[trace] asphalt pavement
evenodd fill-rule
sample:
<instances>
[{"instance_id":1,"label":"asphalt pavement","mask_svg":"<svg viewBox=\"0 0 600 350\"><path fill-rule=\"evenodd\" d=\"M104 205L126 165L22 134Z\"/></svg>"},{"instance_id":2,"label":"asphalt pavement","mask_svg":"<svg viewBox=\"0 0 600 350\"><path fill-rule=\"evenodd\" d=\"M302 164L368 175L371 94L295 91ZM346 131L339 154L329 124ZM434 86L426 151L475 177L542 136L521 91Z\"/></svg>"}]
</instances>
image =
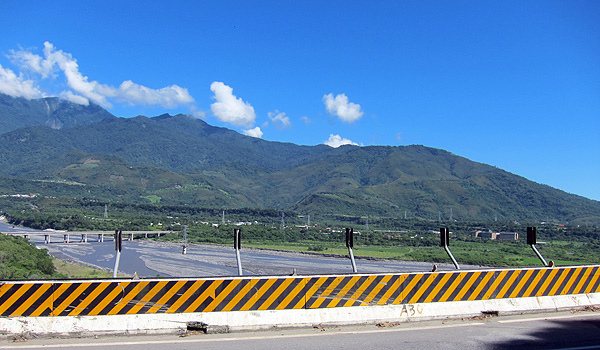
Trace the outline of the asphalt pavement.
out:
<instances>
[{"instance_id":1,"label":"asphalt pavement","mask_svg":"<svg viewBox=\"0 0 600 350\"><path fill-rule=\"evenodd\" d=\"M600 349L600 312L578 311L545 314L490 317L478 317L454 320L441 320L400 323L387 322L374 325L346 326L330 326L316 325L311 328L287 329L273 329L266 331L220 334L191 333L178 335L130 336L104 336L98 335L93 338L77 339L38 339L15 336L0 341L0 349L55 349L64 348L91 349L100 347L104 350L160 350L201 349L205 350L228 349L260 350L277 349L295 350L306 349L358 349L362 350L423 349L427 350L448 349L492 349L496 350L513 349L560 349L564 350L585 349Z\"/></svg>"}]
</instances>

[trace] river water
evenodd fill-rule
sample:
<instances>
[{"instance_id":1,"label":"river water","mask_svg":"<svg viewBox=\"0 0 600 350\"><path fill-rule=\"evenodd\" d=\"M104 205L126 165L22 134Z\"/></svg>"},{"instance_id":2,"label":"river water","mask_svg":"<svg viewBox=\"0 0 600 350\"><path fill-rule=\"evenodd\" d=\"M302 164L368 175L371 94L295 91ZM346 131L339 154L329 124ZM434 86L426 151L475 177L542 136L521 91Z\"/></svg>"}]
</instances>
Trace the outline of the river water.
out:
<instances>
[{"instance_id":1,"label":"river water","mask_svg":"<svg viewBox=\"0 0 600 350\"><path fill-rule=\"evenodd\" d=\"M235 276L238 272L235 250L231 247L197 244L188 245L187 254L183 256L181 243L169 243L146 240L124 241L119 266L119 272L132 276L136 273L140 278L159 277L196 277ZM295 272L299 275L330 274L339 274L352 273L351 260L346 257L330 257L321 255L242 248L241 253L243 275L289 275ZM89 266L112 271L115 263L115 248L112 236L105 236L104 242L98 242L95 236L89 236L87 243L79 242L80 235L71 234L71 243L63 243L63 233L53 233L50 244L44 244L44 232L36 230L0 223L0 232L17 233L30 232L29 239L39 248L45 248L55 257ZM429 263L394 260L378 260L356 258L358 273L416 272L431 271L433 264ZM437 265L441 269L453 269L452 265L447 264Z\"/></svg>"}]
</instances>

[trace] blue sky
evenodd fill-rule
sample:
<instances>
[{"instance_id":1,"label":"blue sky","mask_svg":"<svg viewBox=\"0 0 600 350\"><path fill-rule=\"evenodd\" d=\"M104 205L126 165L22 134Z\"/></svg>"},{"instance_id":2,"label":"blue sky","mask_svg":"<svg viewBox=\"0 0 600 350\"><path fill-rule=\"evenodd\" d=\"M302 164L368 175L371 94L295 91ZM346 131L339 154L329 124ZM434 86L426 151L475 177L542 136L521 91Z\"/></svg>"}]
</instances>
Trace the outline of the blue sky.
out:
<instances>
[{"instance_id":1,"label":"blue sky","mask_svg":"<svg viewBox=\"0 0 600 350\"><path fill-rule=\"evenodd\" d=\"M202 118L211 124L271 140L305 145L351 143L363 146L420 144L446 150L461 156L498 167L540 183L600 201L600 1L213 1L5 1L0 2L0 92L27 97L58 96L81 103L96 102L119 117L183 113Z\"/></svg>"}]
</instances>

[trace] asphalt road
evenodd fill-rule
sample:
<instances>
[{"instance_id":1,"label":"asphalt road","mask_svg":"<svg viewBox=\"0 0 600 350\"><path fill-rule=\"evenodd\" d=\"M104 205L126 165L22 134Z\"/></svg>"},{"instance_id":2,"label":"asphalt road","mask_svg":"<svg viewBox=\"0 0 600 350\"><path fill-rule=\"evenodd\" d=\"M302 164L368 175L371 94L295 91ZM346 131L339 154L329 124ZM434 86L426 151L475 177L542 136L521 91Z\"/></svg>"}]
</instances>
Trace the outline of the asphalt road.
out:
<instances>
[{"instance_id":1,"label":"asphalt road","mask_svg":"<svg viewBox=\"0 0 600 350\"><path fill-rule=\"evenodd\" d=\"M149 336L102 336L86 339L33 339L17 338L0 340L0 349L53 349L66 348L89 349L100 347L104 350L158 350L201 349L205 350L218 349L239 349L250 350L283 349L289 350L304 349L361 349L424 349L428 350L445 349L492 349L496 350L511 349L600 349L600 312L555 313L486 318L472 318L460 320L428 321L411 323L353 326L318 326L311 328L274 330L258 332L223 334L196 334L184 336L171 335Z\"/></svg>"}]
</instances>

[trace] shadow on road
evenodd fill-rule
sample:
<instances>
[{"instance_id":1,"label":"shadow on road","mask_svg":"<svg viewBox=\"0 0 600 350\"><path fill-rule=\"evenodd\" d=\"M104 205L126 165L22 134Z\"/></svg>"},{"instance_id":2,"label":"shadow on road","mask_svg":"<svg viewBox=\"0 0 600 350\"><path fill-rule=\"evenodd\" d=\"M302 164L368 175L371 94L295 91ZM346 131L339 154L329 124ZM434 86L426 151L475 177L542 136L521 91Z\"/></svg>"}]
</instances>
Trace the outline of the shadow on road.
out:
<instances>
[{"instance_id":1,"label":"shadow on road","mask_svg":"<svg viewBox=\"0 0 600 350\"><path fill-rule=\"evenodd\" d=\"M519 336L514 338L520 338L497 344L491 344L490 349L513 349L517 348L521 349L553 349L596 346L592 348L600 349L600 320L596 318L587 320L555 320L551 321L551 326L530 333L524 332Z\"/></svg>"}]
</instances>

